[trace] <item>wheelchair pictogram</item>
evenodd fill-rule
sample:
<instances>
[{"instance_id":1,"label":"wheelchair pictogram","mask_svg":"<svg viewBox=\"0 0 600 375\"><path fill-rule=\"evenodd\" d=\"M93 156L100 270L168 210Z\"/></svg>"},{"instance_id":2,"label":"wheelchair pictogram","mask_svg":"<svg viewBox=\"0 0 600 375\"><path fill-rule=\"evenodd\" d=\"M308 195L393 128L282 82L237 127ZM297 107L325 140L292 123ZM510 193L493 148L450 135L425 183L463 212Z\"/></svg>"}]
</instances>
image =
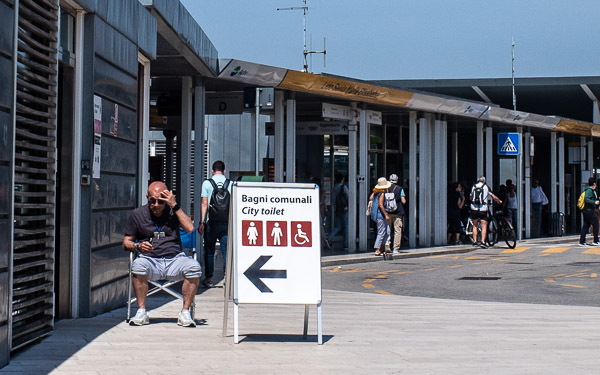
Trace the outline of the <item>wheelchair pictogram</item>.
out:
<instances>
[{"instance_id":1,"label":"wheelchair pictogram","mask_svg":"<svg viewBox=\"0 0 600 375\"><path fill-rule=\"evenodd\" d=\"M312 223L308 221L300 221L296 222L292 221L291 226L292 238L291 245L295 247L308 247L312 246Z\"/></svg>"}]
</instances>

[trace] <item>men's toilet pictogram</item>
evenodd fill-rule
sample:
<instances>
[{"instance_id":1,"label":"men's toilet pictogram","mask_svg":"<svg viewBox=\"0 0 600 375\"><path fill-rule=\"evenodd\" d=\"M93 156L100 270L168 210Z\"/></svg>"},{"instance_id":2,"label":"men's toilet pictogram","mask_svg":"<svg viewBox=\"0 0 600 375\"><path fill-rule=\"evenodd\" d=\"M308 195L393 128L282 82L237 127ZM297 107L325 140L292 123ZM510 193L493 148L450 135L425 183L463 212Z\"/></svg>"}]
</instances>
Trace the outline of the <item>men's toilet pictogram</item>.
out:
<instances>
[{"instance_id":1,"label":"men's toilet pictogram","mask_svg":"<svg viewBox=\"0 0 600 375\"><path fill-rule=\"evenodd\" d=\"M263 222L259 220L242 220L242 246L263 246Z\"/></svg>"},{"instance_id":2,"label":"men's toilet pictogram","mask_svg":"<svg viewBox=\"0 0 600 375\"><path fill-rule=\"evenodd\" d=\"M284 247L288 245L287 236L287 221L266 221L267 229L267 246L280 246Z\"/></svg>"},{"instance_id":3,"label":"men's toilet pictogram","mask_svg":"<svg viewBox=\"0 0 600 375\"><path fill-rule=\"evenodd\" d=\"M290 231L291 229L291 246L296 247L308 247L312 246L312 223L309 221L292 221Z\"/></svg>"}]
</instances>

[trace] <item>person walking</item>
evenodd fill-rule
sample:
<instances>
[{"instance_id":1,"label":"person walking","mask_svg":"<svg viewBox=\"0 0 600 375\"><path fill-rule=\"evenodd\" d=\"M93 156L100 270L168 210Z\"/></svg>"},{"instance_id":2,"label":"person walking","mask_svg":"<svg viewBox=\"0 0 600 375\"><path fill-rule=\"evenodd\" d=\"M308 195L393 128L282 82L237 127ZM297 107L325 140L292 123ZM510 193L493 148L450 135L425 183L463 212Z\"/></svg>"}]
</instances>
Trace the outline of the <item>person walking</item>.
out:
<instances>
[{"instance_id":1,"label":"person walking","mask_svg":"<svg viewBox=\"0 0 600 375\"><path fill-rule=\"evenodd\" d=\"M470 196L471 204L471 217L473 224L473 245L478 247L487 248L485 242L487 234L488 215L489 209L490 199L501 205L502 201L492 193L486 183L486 179L484 176L480 176L477 183L473 185ZM478 240L478 226L481 222L481 241Z\"/></svg>"},{"instance_id":2,"label":"person walking","mask_svg":"<svg viewBox=\"0 0 600 375\"><path fill-rule=\"evenodd\" d=\"M204 236L204 247L205 284L209 287L213 287L214 260L216 241L219 240L223 264L223 270L225 270L226 262L228 230L229 195L231 192L231 185L229 180L225 176L225 165L223 161L219 160L213 163L212 168L212 177L202 183L201 194L201 219L200 224L197 229L199 234Z\"/></svg>"},{"instance_id":3,"label":"person walking","mask_svg":"<svg viewBox=\"0 0 600 375\"><path fill-rule=\"evenodd\" d=\"M593 177L588 178L588 187L585 191L584 201L585 205L582 211L583 219L583 223L580 236L579 246L588 246L585 241L586 234L588 233L590 227L592 225L594 242L593 241L592 246L600 246L598 234L599 234L599 223L597 215L595 214L595 210L600 204L596 191L597 183L596 179Z\"/></svg>"},{"instance_id":4,"label":"person walking","mask_svg":"<svg viewBox=\"0 0 600 375\"><path fill-rule=\"evenodd\" d=\"M448 195L448 204L447 216L448 222L448 245L456 245L460 244L461 222L461 211L465 203L464 189L461 183L456 182L452 184L453 188Z\"/></svg>"},{"instance_id":5,"label":"person walking","mask_svg":"<svg viewBox=\"0 0 600 375\"><path fill-rule=\"evenodd\" d=\"M345 180L344 176L341 174L336 174L335 179L335 183L333 191L334 228L330 233L328 238L331 243L338 232L342 232L344 238L343 243L344 248L348 248L348 211L349 207L348 192L348 187L344 184Z\"/></svg>"},{"instance_id":6,"label":"person walking","mask_svg":"<svg viewBox=\"0 0 600 375\"><path fill-rule=\"evenodd\" d=\"M396 210L392 210L388 211L389 221L391 227L392 247L393 253L400 253L403 235L403 225L405 212L403 205L406 204L405 194L403 188L398 185L398 176L395 174L391 174L389 178L391 185L387 194L393 194L393 198L396 202Z\"/></svg>"},{"instance_id":7,"label":"person walking","mask_svg":"<svg viewBox=\"0 0 600 375\"><path fill-rule=\"evenodd\" d=\"M373 189L373 191L369 198L372 203L371 214L371 218L377 225L377 236L374 245L375 252L374 255L379 256L385 254L385 243L390 234L389 217L384 205L385 202L384 195L391 186L391 183L387 181L385 177L380 177L377 184Z\"/></svg>"}]
</instances>

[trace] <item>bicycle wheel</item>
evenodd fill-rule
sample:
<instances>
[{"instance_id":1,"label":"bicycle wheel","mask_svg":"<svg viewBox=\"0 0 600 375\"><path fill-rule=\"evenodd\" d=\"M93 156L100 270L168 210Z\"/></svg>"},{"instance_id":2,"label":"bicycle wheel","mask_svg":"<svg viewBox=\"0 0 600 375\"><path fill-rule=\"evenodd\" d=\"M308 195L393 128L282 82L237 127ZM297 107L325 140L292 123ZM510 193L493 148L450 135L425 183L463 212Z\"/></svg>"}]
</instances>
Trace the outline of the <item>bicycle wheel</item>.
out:
<instances>
[{"instance_id":1,"label":"bicycle wheel","mask_svg":"<svg viewBox=\"0 0 600 375\"><path fill-rule=\"evenodd\" d=\"M514 249L516 246L517 241L516 237L516 233L511 223L507 221L505 221L502 226L502 234L505 241L509 248Z\"/></svg>"},{"instance_id":2,"label":"bicycle wheel","mask_svg":"<svg viewBox=\"0 0 600 375\"><path fill-rule=\"evenodd\" d=\"M492 247L493 246L497 243L498 239L498 233L497 226L496 222L493 220L488 223L486 243L488 247Z\"/></svg>"}]
</instances>

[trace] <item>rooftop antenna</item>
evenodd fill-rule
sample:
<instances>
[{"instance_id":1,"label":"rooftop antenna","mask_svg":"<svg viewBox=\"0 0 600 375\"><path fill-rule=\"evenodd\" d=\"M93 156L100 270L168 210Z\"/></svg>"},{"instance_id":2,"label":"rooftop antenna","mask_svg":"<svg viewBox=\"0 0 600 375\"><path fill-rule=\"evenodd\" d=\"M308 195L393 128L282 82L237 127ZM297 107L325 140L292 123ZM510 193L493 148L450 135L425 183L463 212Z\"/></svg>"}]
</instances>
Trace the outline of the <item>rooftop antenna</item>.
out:
<instances>
[{"instance_id":1,"label":"rooftop antenna","mask_svg":"<svg viewBox=\"0 0 600 375\"><path fill-rule=\"evenodd\" d=\"M517 111L516 110L516 99L515 88L514 61L515 61L514 54L515 47L514 36L512 39L512 92L513 106L513 110Z\"/></svg>"},{"instance_id":2,"label":"rooftop antenna","mask_svg":"<svg viewBox=\"0 0 600 375\"><path fill-rule=\"evenodd\" d=\"M308 65L307 57L310 53L312 61L312 54L324 54L324 66L326 66L326 40L324 37L324 46L322 51L317 51L307 50L306 37L306 16L308 12L307 0L303 0L304 6L300 7L277 8L278 11L283 10L303 10L303 58L304 56L303 63L303 67L302 72L308 72ZM311 47L312 50L312 44Z\"/></svg>"}]
</instances>

